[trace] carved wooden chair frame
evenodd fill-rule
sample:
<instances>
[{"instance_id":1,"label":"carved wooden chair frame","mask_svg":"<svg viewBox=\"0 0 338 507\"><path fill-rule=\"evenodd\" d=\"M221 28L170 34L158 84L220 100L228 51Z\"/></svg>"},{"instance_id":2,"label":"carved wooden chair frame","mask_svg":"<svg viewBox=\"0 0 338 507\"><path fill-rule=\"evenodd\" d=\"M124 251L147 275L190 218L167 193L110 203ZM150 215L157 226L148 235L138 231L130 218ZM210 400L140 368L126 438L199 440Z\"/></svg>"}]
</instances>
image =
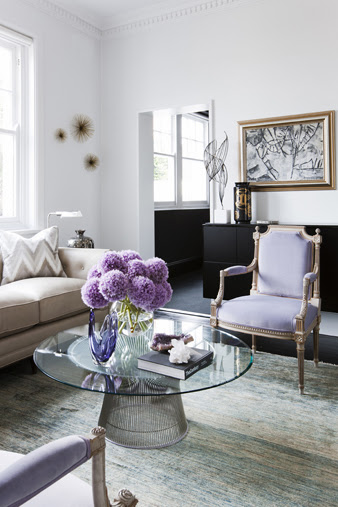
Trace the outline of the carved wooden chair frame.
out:
<instances>
[{"instance_id":1,"label":"carved wooden chair frame","mask_svg":"<svg viewBox=\"0 0 338 507\"><path fill-rule=\"evenodd\" d=\"M253 238L255 243L254 252L254 258L250 265L245 267L238 267L232 273L232 268L220 271L220 284L218 293L216 299L211 302L211 311L210 324L214 327L218 326L223 328L235 330L252 335L252 351L256 352L256 336L260 336L295 341L297 346L297 351L299 378L299 392L304 395L304 357L305 343L309 334L313 331L314 364L318 367L319 337L319 328L321 319L320 278L320 247L322 240L319 229L316 229L316 234L312 236L307 233L304 226L289 226L269 225L267 231L263 233L259 233L259 227L257 226L253 234ZM217 318L217 308L221 305L224 295L224 283L227 276L239 275L252 272L253 274L250 295L254 295L258 294L257 286L259 267L259 254L260 238L266 236L273 231L290 231L297 232L305 239L312 241L312 260L311 264L313 277L304 277L303 282L303 296L300 307L300 311L296 316L296 328L294 333L267 330L223 322ZM306 330L305 328L305 319L309 303L318 308L317 318L311 324ZM311 291L309 299L309 290Z\"/></svg>"}]
</instances>

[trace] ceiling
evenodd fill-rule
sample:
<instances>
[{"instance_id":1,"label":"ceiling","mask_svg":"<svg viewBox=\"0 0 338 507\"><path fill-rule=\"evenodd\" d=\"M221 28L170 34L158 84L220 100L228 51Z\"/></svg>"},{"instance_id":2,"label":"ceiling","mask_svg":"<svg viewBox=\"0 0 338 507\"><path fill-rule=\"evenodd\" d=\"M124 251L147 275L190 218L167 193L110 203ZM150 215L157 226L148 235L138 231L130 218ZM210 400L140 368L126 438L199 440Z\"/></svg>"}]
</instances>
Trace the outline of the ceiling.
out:
<instances>
[{"instance_id":1,"label":"ceiling","mask_svg":"<svg viewBox=\"0 0 338 507\"><path fill-rule=\"evenodd\" d=\"M201 0L51 0L52 3L77 16L100 29L107 29L116 26L133 22L139 19L152 17L201 3Z\"/></svg>"}]
</instances>

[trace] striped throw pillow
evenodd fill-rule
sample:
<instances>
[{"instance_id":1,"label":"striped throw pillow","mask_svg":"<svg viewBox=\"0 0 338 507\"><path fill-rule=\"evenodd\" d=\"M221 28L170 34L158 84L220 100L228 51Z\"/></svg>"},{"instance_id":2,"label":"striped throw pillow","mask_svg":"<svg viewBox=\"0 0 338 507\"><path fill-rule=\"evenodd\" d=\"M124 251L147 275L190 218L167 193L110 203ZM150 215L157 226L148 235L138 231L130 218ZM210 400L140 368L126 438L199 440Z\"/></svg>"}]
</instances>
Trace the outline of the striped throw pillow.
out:
<instances>
[{"instance_id":1,"label":"striped throw pillow","mask_svg":"<svg viewBox=\"0 0 338 507\"><path fill-rule=\"evenodd\" d=\"M0 245L3 263L3 269L1 286L17 280L35 277L66 277L58 255L59 230L54 226L41 231L31 238L27 239L15 233L4 231L0 231Z\"/></svg>"}]
</instances>

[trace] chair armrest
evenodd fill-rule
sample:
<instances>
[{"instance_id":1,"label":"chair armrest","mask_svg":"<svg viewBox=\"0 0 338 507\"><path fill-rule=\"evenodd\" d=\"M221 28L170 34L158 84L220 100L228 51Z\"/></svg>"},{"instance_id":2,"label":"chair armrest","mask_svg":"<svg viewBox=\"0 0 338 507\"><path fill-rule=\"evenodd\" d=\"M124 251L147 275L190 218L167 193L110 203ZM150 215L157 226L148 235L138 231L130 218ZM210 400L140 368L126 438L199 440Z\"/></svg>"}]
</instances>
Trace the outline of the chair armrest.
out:
<instances>
[{"instance_id":1,"label":"chair armrest","mask_svg":"<svg viewBox=\"0 0 338 507\"><path fill-rule=\"evenodd\" d=\"M240 266L232 266L223 270L223 275L226 276L233 276L237 275L244 274L248 273L248 267L238 265Z\"/></svg>"},{"instance_id":2,"label":"chair armrest","mask_svg":"<svg viewBox=\"0 0 338 507\"><path fill-rule=\"evenodd\" d=\"M82 464L91 457L90 444L89 440L79 436L74 435L53 441L29 453L3 471L0 477L0 491L1 505L5 506L20 505L26 502Z\"/></svg>"},{"instance_id":3,"label":"chair armrest","mask_svg":"<svg viewBox=\"0 0 338 507\"><path fill-rule=\"evenodd\" d=\"M303 286L304 284L304 280L307 279L312 283L318 278L318 274L314 272L309 272L304 275L303 282Z\"/></svg>"},{"instance_id":4,"label":"chair armrest","mask_svg":"<svg viewBox=\"0 0 338 507\"><path fill-rule=\"evenodd\" d=\"M73 435L53 441L39 448L24 456L1 472L0 477L0 507L17 507L23 504L53 484L86 461L92 458L92 483L93 503L94 507L135 507L138 502L137 498L127 489L123 489L118 492L118 498L111 504L107 493L105 473L105 464L106 430L100 426L92 429L90 435L86 436Z\"/></svg>"},{"instance_id":5,"label":"chair armrest","mask_svg":"<svg viewBox=\"0 0 338 507\"><path fill-rule=\"evenodd\" d=\"M72 248L60 247L58 250L60 260L67 277L71 278L75 278L86 279L89 269L99 261L103 255L109 249Z\"/></svg>"},{"instance_id":6,"label":"chair armrest","mask_svg":"<svg viewBox=\"0 0 338 507\"><path fill-rule=\"evenodd\" d=\"M310 283L314 283L318 277L318 273L314 272L309 272L304 275L303 280L303 295L301 307L300 312L295 316L295 320L300 322L299 326L303 327L303 323L304 323L307 312L308 307L309 291Z\"/></svg>"},{"instance_id":7,"label":"chair armrest","mask_svg":"<svg viewBox=\"0 0 338 507\"><path fill-rule=\"evenodd\" d=\"M250 273L256 269L258 265L256 257L248 266L233 266L220 271L220 281L219 290L216 299L211 302L211 316L216 318L216 309L222 302L224 294L224 279L225 277L238 275Z\"/></svg>"}]
</instances>

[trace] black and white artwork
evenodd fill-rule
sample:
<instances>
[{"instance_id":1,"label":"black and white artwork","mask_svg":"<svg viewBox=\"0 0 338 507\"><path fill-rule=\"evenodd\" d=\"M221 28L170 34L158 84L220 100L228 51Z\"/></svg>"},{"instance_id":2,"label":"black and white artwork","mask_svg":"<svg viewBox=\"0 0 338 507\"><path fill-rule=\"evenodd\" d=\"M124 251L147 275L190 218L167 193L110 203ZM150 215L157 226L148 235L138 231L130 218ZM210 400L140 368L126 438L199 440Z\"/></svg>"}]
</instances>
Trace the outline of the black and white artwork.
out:
<instances>
[{"instance_id":1,"label":"black and white artwork","mask_svg":"<svg viewBox=\"0 0 338 507\"><path fill-rule=\"evenodd\" d=\"M329 142L332 136L333 111L323 114L322 119L319 114L310 114L308 118L304 115L297 117L280 118L265 120L253 120L246 122L239 122L240 128L240 140L242 144L241 156L242 174L242 181L247 181L254 187L267 189L275 186L287 189L294 184L298 189L302 186L320 185L333 187L332 167L326 167L333 164L334 158L332 153L333 147ZM297 122L295 118L302 118Z\"/></svg>"},{"instance_id":2,"label":"black and white artwork","mask_svg":"<svg viewBox=\"0 0 338 507\"><path fill-rule=\"evenodd\" d=\"M324 175L323 168L324 164L323 155L323 127L322 122L293 125L280 126L249 130L246 131L247 177L247 182L268 181L316 180L322 180Z\"/></svg>"}]
</instances>

